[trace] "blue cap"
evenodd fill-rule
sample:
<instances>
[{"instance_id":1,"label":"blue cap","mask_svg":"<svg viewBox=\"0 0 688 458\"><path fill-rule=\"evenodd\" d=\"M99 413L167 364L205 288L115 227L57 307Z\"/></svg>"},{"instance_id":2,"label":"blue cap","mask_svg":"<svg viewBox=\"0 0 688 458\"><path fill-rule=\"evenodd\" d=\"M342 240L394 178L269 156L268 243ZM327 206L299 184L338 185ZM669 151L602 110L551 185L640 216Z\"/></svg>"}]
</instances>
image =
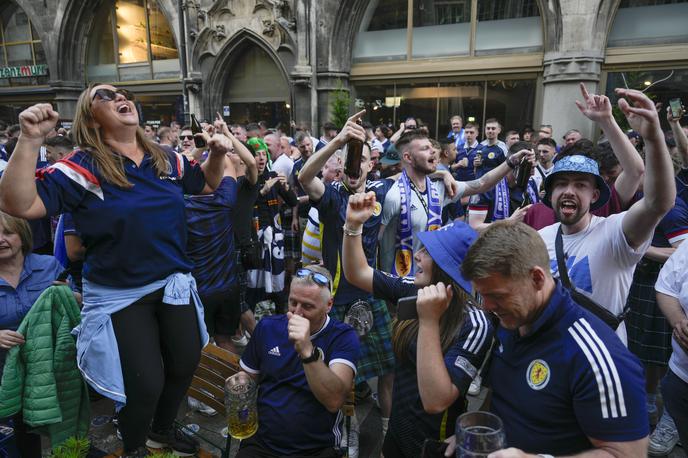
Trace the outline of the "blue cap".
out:
<instances>
[{"instance_id":1,"label":"blue cap","mask_svg":"<svg viewBox=\"0 0 688 458\"><path fill-rule=\"evenodd\" d=\"M583 173L591 175L595 178L596 184L600 192L599 198L589 206L591 211L595 210L603 206L610 199L610 190L607 184L599 173L599 168L596 161L588 157L581 155L573 155L571 156L565 156L555 163L553 170L545 179L544 185L546 194L543 201L547 206L552 207L551 198L551 193L552 183L558 174L575 173Z\"/></svg>"},{"instance_id":2,"label":"blue cap","mask_svg":"<svg viewBox=\"0 0 688 458\"><path fill-rule=\"evenodd\" d=\"M471 294L472 289L471 282L464 277L461 272L461 265L467 253L469 248L478 236L477 232L468 225L460 221L456 221L437 230L418 233L418 238L423 244L435 265L444 271L455 282L468 293Z\"/></svg>"}]
</instances>

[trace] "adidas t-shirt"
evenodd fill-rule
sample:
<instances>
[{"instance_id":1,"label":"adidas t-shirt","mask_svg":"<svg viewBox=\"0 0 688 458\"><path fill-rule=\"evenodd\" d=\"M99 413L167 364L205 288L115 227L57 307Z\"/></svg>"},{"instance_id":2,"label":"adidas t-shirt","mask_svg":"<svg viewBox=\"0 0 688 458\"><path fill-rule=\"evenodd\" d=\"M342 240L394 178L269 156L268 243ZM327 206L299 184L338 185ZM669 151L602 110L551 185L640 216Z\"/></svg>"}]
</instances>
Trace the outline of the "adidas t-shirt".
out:
<instances>
[{"instance_id":1,"label":"adidas t-shirt","mask_svg":"<svg viewBox=\"0 0 688 458\"><path fill-rule=\"evenodd\" d=\"M651 237L636 249L630 247L623 232L622 222L626 212L605 217L593 216L587 228L575 234L563 235L563 245L569 277L579 290L615 315L619 315L625 306L636 266L650 245ZM558 271L555 247L555 239L560 223L556 223L539 230L548 250L552 274L558 278ZM627 344L626 325L622 323L616 331L623 343Z\"/></svg>"},{"instance_id":2,"label":"adidas t-shirt","mask_svg":"<svg viewBox=\"0 0 688 458\"><path fill-rule=\"evenodd\" d=\"M313 450L339 446L342 432L342 416L340 412L330 413L315 397L307 381L301 360L288 336L288 320L286 315L265 316L258 324L240 362L242 369L251 374L259 376L258 409L259 426L255 438L262 446L271 450L278 456L296 455ZM351 327L328 316L322 329L311 336L312 345L322 348L326 365L343 364L350 367L355 373L360 344L357 334Z\"/></svg>"}]
</instances>

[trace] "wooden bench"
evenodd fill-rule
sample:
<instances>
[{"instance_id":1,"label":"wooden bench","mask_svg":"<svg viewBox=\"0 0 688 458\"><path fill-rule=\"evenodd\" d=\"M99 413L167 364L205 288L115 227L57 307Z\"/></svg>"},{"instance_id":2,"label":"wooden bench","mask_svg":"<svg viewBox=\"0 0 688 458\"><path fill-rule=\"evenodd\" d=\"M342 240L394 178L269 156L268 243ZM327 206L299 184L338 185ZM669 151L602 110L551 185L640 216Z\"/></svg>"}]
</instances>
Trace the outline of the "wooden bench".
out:
<instances>
[{"instance_id":1,"label":"wooden bench","mask_svg":"<svg viewBox=\"0 0 688 458\"><path fill-rule=\"evenodd\" d=\"M211 407L226 419L225 411L224 388L226 379L240 371L239 360L240 356L210 343L202 350L200 362L193 377L192 382L187 394ZM228 433L224 446L213 442L199 434L194 434L221 450L221 458L228 458L232 439Z\"/></svg>"}]
</instances>

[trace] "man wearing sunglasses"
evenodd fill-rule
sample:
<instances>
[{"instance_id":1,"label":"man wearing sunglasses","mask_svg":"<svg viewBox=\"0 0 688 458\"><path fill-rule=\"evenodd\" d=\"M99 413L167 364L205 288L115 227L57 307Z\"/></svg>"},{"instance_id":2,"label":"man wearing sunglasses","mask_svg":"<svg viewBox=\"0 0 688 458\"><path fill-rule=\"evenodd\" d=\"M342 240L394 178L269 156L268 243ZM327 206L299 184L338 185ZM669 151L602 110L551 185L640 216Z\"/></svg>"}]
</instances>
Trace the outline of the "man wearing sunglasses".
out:
<instances>
[{"instance_id":1,"label":"man wearing sunglasses","mask_svg":"<svg viewBox=\"0 0 688 458\"><path fill-rule=\"evenodd\" d=\"M259 427L256 435L242 441L237 458L255 457L300 456L337 457L342 435L342 418L339 411L352 387L359 348L358 337L353 328L328 316L333 303L332 294L332 277L325 267L313 265L298 270L292 279L287 315L265 316L256 327L252 337L240 360L240 367L259 383L258 406Z\"/></svg>"}]
</instances>

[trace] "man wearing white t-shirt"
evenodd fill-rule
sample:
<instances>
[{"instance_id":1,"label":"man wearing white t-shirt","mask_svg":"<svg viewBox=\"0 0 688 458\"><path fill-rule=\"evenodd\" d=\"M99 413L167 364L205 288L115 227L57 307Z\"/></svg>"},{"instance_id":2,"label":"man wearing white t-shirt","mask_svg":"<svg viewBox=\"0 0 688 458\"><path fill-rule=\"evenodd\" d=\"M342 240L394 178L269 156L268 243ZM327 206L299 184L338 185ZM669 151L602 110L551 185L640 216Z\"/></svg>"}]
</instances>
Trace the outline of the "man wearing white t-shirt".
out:
<instances>
[{"instance_id":1,"label":"man wearing white t-shirt","mask_svg":"<svg viewBox=\"0 0 688 458\"><path fill-rule=\"evenodd\" d=\"M669 361L669 370L662 382L662 391L665 407L674 419L679 435L684 446L688 443L688 244L682 244L663 266L655 286L658 305L666 317L672 329L672 346L673 352Z\"/></svg>"},{"instance_id":2,"label":"man wearing white t-shirt","mask_svg":"<svg viewBox=\"0 0 688 458\"><path fill-rule=\"evenodd\" d=\"M545 204L551 206L560 222L544 228L539 231L547 246L553 275L558 276L555 241L560 225L563 237L563 250L569 277L577 289L618 317L623 311L631 284L636 263L640 260L650 244L654 229L665 214L672 208L676 196L671 159L664 142L664 138L653 102L639 91L616 89L617 96L629 98L633 106L621 97L618 104L631 126L642 135L646 142L646 164L644 182L644 196L627 211L606 218L594 216L589 212L600 207L610 198L609 188L599 174L597 162L584 156L567 156L558 161L545 180ZM591 110L611 111L610 101L604 96L586 94L587 108L579 102L580 111ZM626 343L626 327L621 323L616 334Z\"/></svg>"},{"instance_id":3,"label":"man wearing white t-shirt","mask_svg":"<svg viewBox=\"0 0 688 458\"><path fill-rule=\"evenodd\" d=\"M423 133L414 131L405 134L396 142L395 147L400 154L405 174L409 182L408 212L412 236L412 252L417 252L422 247L416 235L420 232L440 227L428 228L428 217L434 219L431 202L434 198L438 199L440 215L442 207L452 202L456 202L463 197L486 192L491 189L509 172L518 165L523 154L519 153L511 156L509 159L478 179L465 182L458 182L458 191L452 198L446 198L445 184L441 181L431 181L429 190L427 176L437 171L438 159L433 153L431 142ZM391 273L397 261L399 226L402 209L401 197L403 185L399 183L403 178L403 174L386 194L382 217L383 233L380 246L381 269ZM396 273L401 276L412 275L416 270L401 272L397 269Z\"/></svg>"}]
</instances>

